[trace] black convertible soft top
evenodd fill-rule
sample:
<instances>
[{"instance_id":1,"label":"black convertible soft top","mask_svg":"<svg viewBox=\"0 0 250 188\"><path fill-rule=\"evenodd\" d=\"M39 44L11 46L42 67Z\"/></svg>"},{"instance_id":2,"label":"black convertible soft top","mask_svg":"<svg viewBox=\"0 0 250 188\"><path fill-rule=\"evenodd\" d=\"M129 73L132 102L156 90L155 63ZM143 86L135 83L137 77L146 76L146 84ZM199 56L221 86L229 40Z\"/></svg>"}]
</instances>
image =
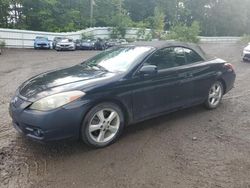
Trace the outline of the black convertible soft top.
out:
<instances>
[{"instance_id":1,"label":"black convertible soft top","mask_svg":"<svg viewBox=\"0 0 250 188\"><path fill-rule=\"evenodd\" d=\"M192 43L181 42L171 40L167 41L153 41L147 42L143 41L139 42L135 42L129 45L136 46L148 46L153 47L157 49L160 49L168 47L175 47L175 46L188 48L193 50L199 54L204 60L208 60L208 58L204 51L203 51L199 45Z\"/></svg>"}]
</instances>

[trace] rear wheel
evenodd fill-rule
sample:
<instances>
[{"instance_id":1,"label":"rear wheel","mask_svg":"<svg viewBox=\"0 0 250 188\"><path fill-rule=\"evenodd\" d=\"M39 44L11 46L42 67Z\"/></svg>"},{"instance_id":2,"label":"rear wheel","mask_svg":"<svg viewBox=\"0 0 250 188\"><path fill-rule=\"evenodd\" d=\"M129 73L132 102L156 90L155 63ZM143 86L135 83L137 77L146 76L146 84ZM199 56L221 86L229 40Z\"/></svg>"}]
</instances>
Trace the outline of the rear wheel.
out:
<instances>
[{"instance_id":1,"label":"rear wheel","mask_svg":"<svg viewBox=\"0 0 250 188\"><path fill-rule=\"evenodd\" d=\"M100 148L105 147L113 143L118 139L121 134L124 127L124 116L120 108L120 107L115 104L111 103L103 103L98 105L91 109L89 113L86 116L83 123L81 133L82 140L88 145L96 148Z\"/></svg>"},{"instance_id":2,"label":"rear wheel","mask_svg":"<svg viewBox=\"0 0 250 188\"><path fill-rule=\"evenodd\" d=\"M223 92L224 90L223 85L220 81L216 81L210 88L208 94L207 101L206 99L205 106L209 109L216 109L220 104L223 96Z\"/></svg>"}]
</instances>

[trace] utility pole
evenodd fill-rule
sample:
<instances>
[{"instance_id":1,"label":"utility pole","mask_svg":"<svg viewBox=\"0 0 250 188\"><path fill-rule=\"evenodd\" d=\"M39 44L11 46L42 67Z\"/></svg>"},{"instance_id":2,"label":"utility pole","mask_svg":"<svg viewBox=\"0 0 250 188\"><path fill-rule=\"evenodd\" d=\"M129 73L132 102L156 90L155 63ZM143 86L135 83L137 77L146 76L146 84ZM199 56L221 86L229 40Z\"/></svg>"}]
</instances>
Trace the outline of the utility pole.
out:
<instances>
[{"instance_id":1,"label":"utility pole","mask_svg":"<svg viewBox=\"0 0 250 188\"><path fill-rule=\"evenodd\" d=\"M118 10L119 12L119 17L121 23L122 21L122 1L124 0L119 0Z\"/></svg>"},{"instance_id":2,"label":"utility pole","mask_svg":"<svg viewBox=\"0 0 250 188\"><path fill-rule=\"evenodd\" d=\"M93 12L94 0L90 0L90 27L93 27Z\"/></svg>"},{"instance_id":3,"label":"utility pole","mask_svg":"<svg viewBox=\"0 0 250 188\"><path fill-rule=\"evenodd\" d=\"M120 0L119 3L119 13L121 17L122 9L122 0Z\"/></svg>"}]
</instances>

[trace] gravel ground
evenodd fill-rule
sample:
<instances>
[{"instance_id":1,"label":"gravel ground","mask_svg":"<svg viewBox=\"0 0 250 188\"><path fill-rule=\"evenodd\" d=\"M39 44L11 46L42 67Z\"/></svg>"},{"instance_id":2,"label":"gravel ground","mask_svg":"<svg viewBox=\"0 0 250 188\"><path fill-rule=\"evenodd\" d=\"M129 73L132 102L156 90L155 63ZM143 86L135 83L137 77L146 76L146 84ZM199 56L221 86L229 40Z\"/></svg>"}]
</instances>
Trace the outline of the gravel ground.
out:
<instances>
[{"instance_id":1,"label":"gravel ground","mask_svg":"<svg viewBox=\"0 0 250 188\"><path fill-rule=\"evenodd\" d=\"M33 187L51 187L55 188L80 187L97 188L106 187L113 188L122 187L145 188L154 187L193 188L222 188L250 188L250 117L248 113L250 109L250 64L242 63L240 56L243 46L239 44L202 44L203 49L210 54L224 59L233 64L237 73L237 79L234 90L225 96L222 105L214 111L208 111L200 106L174 113L131 126L126 128L125 132L117 143L107 148L96 150L90 149L80 142L74 141L67 141L45 145L32 142L19 135L11 126L11 120L8 114L8 103L16 88L24 81L30 77L39 73L56 68L69 66L79 63L85 59L97 53L93 51L89 52L80 51L59 53L51 51L17 50L7 50L0 58L0 183L0 188Z\"/></svg>"}]
</instances>

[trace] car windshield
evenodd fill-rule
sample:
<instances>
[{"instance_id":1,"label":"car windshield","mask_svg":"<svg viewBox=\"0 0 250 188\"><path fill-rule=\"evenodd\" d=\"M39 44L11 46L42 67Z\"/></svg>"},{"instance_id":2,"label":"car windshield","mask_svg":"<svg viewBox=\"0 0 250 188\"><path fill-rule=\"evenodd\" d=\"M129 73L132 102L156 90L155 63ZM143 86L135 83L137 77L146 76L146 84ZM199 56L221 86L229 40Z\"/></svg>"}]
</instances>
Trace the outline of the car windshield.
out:
<instances>
[{"instance_id":1,"label":"car windshield","mask_svg":"<svg viewBox=\"0 0 250 188\"><path fill-rule=\"evenodd\" d=\"M111 49L99 54L83 63L81 65L96 69L102 69L111 72L124 72L128 70L135 61L148 52L154 48L151 47L121 47L117 48Z\"/></svg>"},{"instance_id":2,"label":"car windshield","mask_svg":"<svg viewBox=\"0 0 250 188\"><path fill-rule=\"evenodd\" d=\"M55 41L59 41L63 39L59 37L55 37L54 39Z\"/></svg>"},{"instance_id":3,"label":"car windshield","mask_svg":"<svg viewBox=\"0 0 250 188\"><path fill-rule=\"evenodd\" d=\"M91 40L89 39L83 39L85 40L81 40L81 42L86 43L91 42Z\"/></svg>"},{"instance_id":4,"label":"car windshield","mask_svg":"<svg viewBox=\"0 0 250 188\"><path fill-rule=\"evenodd\" d=\"M65 38L67 39L62 39L61 42L72 42L74 40L70 39Z\"/></svg>"},{"instance_id":5,"label":"car windshield","mask_svg":"<svg viewBox=\"0 0 250 188\"><path fill-rule=\"evenodd\" d=\"M48 38L44 37L36 37L36 39L41 40L48 40Z\"/></svg>"}]
</instances>

